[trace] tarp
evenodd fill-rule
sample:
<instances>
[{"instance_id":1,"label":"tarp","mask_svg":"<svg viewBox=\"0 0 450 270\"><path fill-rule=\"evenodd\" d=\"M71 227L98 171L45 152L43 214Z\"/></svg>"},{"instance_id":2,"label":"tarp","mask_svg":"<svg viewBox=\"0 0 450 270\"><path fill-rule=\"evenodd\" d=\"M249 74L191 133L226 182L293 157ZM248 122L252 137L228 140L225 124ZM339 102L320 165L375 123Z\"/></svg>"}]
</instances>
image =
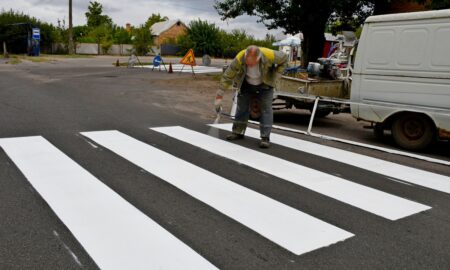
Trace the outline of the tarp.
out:
<instances>
[{"instance_id":1,"label":"tarp","mask_svg":"<svg viewBox=\"0 0 450 270\"><path fill-rule=\"evenodd\" d=\"M300 46L301 42L300 38L298 37L292 36L280 41L278 41L272 44L274 46Z\"/></svg>"}]
</instances>

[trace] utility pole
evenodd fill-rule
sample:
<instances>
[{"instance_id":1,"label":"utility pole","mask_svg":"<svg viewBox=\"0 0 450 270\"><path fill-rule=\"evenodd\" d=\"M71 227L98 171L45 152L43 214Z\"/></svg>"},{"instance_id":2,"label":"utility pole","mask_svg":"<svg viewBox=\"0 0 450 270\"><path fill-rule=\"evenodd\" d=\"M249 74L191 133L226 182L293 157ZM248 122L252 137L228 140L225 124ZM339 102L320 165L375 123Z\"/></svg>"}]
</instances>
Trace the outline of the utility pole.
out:
<instances>
[{"instance_id":1,"label":"utility pole","mask_svg":"<svg viewBox=\"0 0 450 270\"><path fill-rule=\"evenodd\" d=\"M9 58L9 55L7 51L6 41L3 41L3 46L4 58Z\"/></svg>"},{"instance_id":2,"label":"utility pole","mask_svg":"<svg viewBox=\"0 0 450 270\"><path fill-rule=\"evenodd\" d=\"M68 36L69 34L68 49L70 55L71 55L75 53L74 49L73 34L72 16L72 0L69 0L69 23Z\"/></svg>"}]
</instances>

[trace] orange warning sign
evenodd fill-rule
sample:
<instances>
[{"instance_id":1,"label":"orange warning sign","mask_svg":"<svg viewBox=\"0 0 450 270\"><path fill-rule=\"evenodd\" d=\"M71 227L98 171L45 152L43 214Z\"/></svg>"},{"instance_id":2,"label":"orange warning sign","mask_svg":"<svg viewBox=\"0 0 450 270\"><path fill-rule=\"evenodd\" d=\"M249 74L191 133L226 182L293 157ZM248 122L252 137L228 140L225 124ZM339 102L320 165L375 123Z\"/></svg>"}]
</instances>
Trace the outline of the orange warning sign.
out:
<instances>
[{"instance_id":1,"label":"orange warning sign","mask_svg":"<svg viewBox=\"0 0 450 270\"><path fill-rule=\"evenodd\" d=\"M182 59L180 62L180 64L188 65L192 66L196 66L195 56L193 51L191 48Z\"/></svg>"}]
</instances>

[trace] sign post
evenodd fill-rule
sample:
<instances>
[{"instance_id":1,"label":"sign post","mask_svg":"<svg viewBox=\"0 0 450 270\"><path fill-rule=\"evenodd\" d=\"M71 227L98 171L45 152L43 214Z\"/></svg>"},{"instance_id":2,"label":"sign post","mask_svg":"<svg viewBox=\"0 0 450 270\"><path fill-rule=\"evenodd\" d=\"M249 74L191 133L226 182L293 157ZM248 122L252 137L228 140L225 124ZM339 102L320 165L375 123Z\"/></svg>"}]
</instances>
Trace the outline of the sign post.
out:
<instances>
[{"instance_id":1,"label":"sign post","mask_svg":"<svg viewBox=\"0 0 450 270\"><path fill-rule=\"evenodd\" d=\"M39 56L40 52L40 29L38 28L32 28L32 33L31 46L32 56Z\"/></svg>"},{"instance_id":2,"label":"sign post","mask_svg":"<svg viewBox=\"0 0 450 270\"><path fill-rule=\"evenodd\" d=\"M192 67L196 66L196 64L194 52L191 48L182 59L180 62L180 64L183 64L182 68L180 72L180 74L183 70L185 65L187 65L191 66L192 72L195 77L195 75L194 68Z\"/></svg>"}]
</instances>

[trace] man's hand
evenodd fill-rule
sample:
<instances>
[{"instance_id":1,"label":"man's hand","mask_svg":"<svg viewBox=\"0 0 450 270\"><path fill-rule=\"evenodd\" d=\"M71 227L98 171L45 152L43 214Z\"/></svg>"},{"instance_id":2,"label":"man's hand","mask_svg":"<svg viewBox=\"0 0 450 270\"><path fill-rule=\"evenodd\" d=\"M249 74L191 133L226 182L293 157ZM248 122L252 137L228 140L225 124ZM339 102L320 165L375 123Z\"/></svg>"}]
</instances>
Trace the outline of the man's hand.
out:
<instances>
[{"instance_id":1,"label":"man's hand","mask_svg":"<svg viewBox=\"0 0 450 270\"><path fill-rule=\"evenodd\" d=\"M216 112L219 113L221 112L222 108L222 101L223 97L219 95L217 95L215 99L214 105L215 107Z\"/></svg>"}]
</instances>

